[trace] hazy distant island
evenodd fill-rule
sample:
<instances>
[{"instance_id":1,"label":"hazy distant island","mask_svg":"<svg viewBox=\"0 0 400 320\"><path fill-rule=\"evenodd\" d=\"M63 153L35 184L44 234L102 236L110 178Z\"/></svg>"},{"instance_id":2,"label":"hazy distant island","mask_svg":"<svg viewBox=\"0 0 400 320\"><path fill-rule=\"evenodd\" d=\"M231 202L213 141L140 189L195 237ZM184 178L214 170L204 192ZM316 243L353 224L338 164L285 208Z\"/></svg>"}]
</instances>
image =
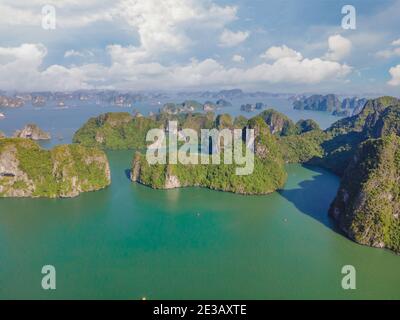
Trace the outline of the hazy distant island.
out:
<instances>
[{"instance_id":1,"label":"hazy distant island","mask_svg":"<svg viewBox=\"0 0 400 320\"><path fill-rule=\"evenodd\" d=\"M0 95L0 107L12 108L16 108L20 107L24 105L24 100L18 97L9 97L4 95Z\"/></svg>"},{"instance_id":2,"label":"hazy distant island","mask_svg":"<svg viewBox=\"0 0 400 320\"><path fill-rule=\"evenodd\" d=\"M265 108L265 107L264 103L260 102L258 102L254 104L243 104L241 107L241 111L249 112L253 112L257 110L259 111Z\"/></svg>"},{"instance_id":3,"label":"hazy distant island","mask_svg":"<svg viewBox=\"0 0 400 320\"><path fill-rule=\"evenodd\" d=\"M78 101L88 103L93 103L97 105L108 105L122 107L134 107L137 103L145 101L154 101L158 102L166 99L170 99L174 96L185 98L188 97L196 97L200 99L205 99L217 101L214 104L216 108L232 106L229 100L240 97L241 98L251 97L255 94L246 93L239 89L225 90L217 92L197 92L190 95L184 92L172 94L161 92L138 92L111 90L86 90L66 91L54 92L50 91L36 92L10 92L0 91L0 108L13 108L22 107L28 104L37 107L44 107L51 103L60 106L64 106L67 102ZM268 94L262 94L262 96L268 96Z\"/></svg>"},{"instance_id":4,"label":"hazy distant island","mask_svg":"<svg viewBox=\"0 0 400 320\"><path fill-rule=\"evenodd\" d=\"M349 97L341 99L336 95L332 94L326 95L313 95L306 97L307 96L292 97L294 109L299 110L307 110L328 112L335 116L345 117L355 115L359 113L362 109L367 101L367 99L363 98L354 97L350 98Z\"/></svg>"},{"instance_id":5,"label":"hazy distant island","mask_svg":"<svg viewBox=\"0 0 400 320\"><path fill-rule=\"evenodd\" d=\"M181 113L195 113L204 111L205 112L213 112L221 108L221 103L220 105L218 100L216 103L210 102L212 101L207 101L203 104L195 100L187 100L181 103L167 103L158 111L161 113L166 113L171 115L175 115Z\"/></svg>"}]
</instances>

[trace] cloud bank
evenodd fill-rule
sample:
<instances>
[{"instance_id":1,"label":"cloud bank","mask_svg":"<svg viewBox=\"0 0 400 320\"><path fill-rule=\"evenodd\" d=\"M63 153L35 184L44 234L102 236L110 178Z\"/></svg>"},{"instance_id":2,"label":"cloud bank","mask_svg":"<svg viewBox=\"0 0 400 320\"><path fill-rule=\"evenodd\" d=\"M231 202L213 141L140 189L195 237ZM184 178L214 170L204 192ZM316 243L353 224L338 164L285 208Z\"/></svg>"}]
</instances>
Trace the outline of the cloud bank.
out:
<instances>
[{"instance_id":1,"label":"cloud bank","mask_svg":"<svg viewBox=\"0 0 400 320\"><path fill-rule=\"evenodd\" d=\"M5 89L36 90L70 90L86 88L109 88L138 90L200 88L210 88L216 86L238 86L257 83L272 84L276 83L313 84L338 79L342 79L351 72L351 67L340 63L319 58L308 59L292 49L283 46L280 50L274 47L267 50L274 61L267 63L261 63L247 68L227 67L216 60L210 58L202 60L193 59L187 63L166 65L147 59L146 52L138 51L136 47L125 47L118 45L111 45L106 48L111 61L110 65L94 63L68 67L53 65L43 69L43 60L47 54L47 49L41 44L24 44L18 47L6 48L0 46L0 87ZM70 51L69 55L77 53Z\"/></svg>"}]
</instances>

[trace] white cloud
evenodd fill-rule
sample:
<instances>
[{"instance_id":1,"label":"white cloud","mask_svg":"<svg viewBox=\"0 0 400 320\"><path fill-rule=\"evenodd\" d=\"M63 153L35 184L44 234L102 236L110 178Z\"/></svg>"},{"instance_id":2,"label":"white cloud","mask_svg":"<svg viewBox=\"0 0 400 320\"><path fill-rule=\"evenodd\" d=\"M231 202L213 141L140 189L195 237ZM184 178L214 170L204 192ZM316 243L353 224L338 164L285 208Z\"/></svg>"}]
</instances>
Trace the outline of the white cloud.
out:
<instances>
[{"instance_id":1,"label":"white cloud","mask_svg":"<svg viewBox=\"0 0 400 320\"><path fill-rule=\"evenodd\" d=\"M64 58L75 57L86 58L90 57L94 57L96 55L90 50L83 50L79 51L72 49L67 51L64 54Z\"/></svg>"},{"instance_id":2,"label":"white cloud","mask_svg":"<svg viewBox=\"0 0 400 320\"><path fill-rule=\"evenodd\" d=\"M389 85L394 86L399 86L400 84L400 64L394 67L390 68L389 72L391 76L391 80L388 83Z\"/></svg>"},{"instance_id":3,"label":"white cloud","mask_svg":"<svg viewBox=\"0 0 400 320\"><path fill-rule=\"evenodd\" d=\"M13 7L9 5L4 4L0 4L0 23L8 26L13 25L25 25L30 26L34 25L41 26L41 15L34 12L30 10L25 10Z\"/></svg>"},{"instance_id":4,"label":"white cloud","mask_svg":"<svg viewBox=\"0 0 400 320\"><path fill-rule=\"evenodd\" d=\"M0 47L0 88L7 90L69 90L82 88L86 88L84 73L78 68L67 68L57 65L53 65L42 71L43 58L47 55L47 49L41 44L23 44L18 47Z\"/></svg>"},{"instance_id":5,"label":"white cloud","mask_svg":"<svg viewBox=\"0 0 400 320\"><path fill-rule=\"evenodd\" d=\"M351 72L351 67L337 62L318 58L313 59L303 58L300 53L288 55L274 56L275 60L270 63L263 63L247 68L227 67L213 59L198 60L193 59L188 63L166 65L147 59L146 52L131 46L110 45L106 49L112 63L108 66L97 63L68 67L53 65L43 69L43 61L48 51L42 44L24 44L18 47L10 48L0 47L0 87L7 90L69 90L95 88L109 88L134 90L163 89L206 88L229 86L259 86L263 84L314 84L342 79ZM296 52L288 47L285 52ZM273 49L266 52L274 52Z\"/></svg>"},{"instance_id":6,"label":"white cloud","mask_svg":"<svg viewBox=\"0 0 400 320\"><path fill-rule=\"evenodd\" d=\"M390 49L378 51L376 54L377 57L384 58L386 59L398 56L400 56L400 48L396 48L394 49Z\"/></svg>"},{"instance_id":7,"label":"white cloud","mask_svg":"<svg viewBox=\"0 0 400 320\"><path fill-rule=\"evenodd\" d=\"M75 57L82 57L84 56L81 52L73 50L69 50L64 53L64 58Z\"/></svg>"},{"instance_id":8,"label":"white cloud","mask_svg":"<svg viewBox=\"0 0 400 320\"><path fill-rule=\"evenodd\" d=\"M245 61L245 58L242 56L238 54L234 54L236 55L233 55L232 60L233 62L240 63Z\"/></svg>"},{"instance_id":9,"label":"white cloud","mask_svg":"<svg viewBox=\"0 0 400 320\"><path fill-rule=\"evenodd\" d=\"M47 53L47 50L45 46L41 44L24 44L18 47L0 47L0 59L8 59L8 63L4 63L7 65L13 64L17 62L21 63L25 66L31 65L37 68L41 64L42 60Z\"/></svg>"},{"instance_id":10,"label":"white cloud","mask_svg":"<svg viewBox=\"0 0 400 320\"><path fill-rule=\"evenodd\" d=\"M224 29L220 37L220 46L225 47L231 47L236 46L243 42L249 37L250 33L246 31L240 31L234 32L228 29Z\"/></svg>"},{"instance_id":11,"label":"white cloud","mask_svg":"<svg viewBox=\"0 0 400 320\"><path fill-rule=\"evenodd\" d=\"M286 58L292 58L297 60L301 60L303 58L301 54L301 53L298 52L290 48L289 48L285 45L279 47L275 46L274 46L270 48L263 54L260 57L264 59L275 61L279 59Z\"/></svg>"},{"instance_id":12,"label":"white cloud","mask_svg":"<svg viewBox=\"0 0 400 320\"><path fill-rule=\"evenodd\" d=\"M105 86L112 86L123 89L139 89L158 88L162 89L199 87L206 88L226 86L257 85L264 83L313 84L343 78L351 72L351 67L337 62L320 59L306 59L300 54L278 57L272 64L262 63L249 68L228 68L213 59L206 59L201 61L193 59L188 63L181 64L165 65L155 62L147 62L134 47L123 47L118 45L108 46L108 52L112 61L111 67L96 65L84 67L87 78ZM241 60L238 55L237 60Z\"/></svg>"},{"instance_id":13,"label":"white cloud","mask_svg":"<svg viewBox=\"0 0 400 320\"><path fill-rule=\"evenodd\" d=\"M394 46L400 46L400 38L396 40L395 40L391 43L393 47Z\"/></svg>"},{"instance_id":14,"label":"white cloud","mask_svg":"<svg viewBox=\"0 0 400 320\"><path fill-rule=\"evenodd\" d=\"M398 56L400 56L400 39L397 39L390 44L393 46L399 46L399 47L391 49L387 49L379 51L376 54L377 57L384 58L386 59Z\"/></svg>"},{"instance_id":15,"label":"white cloud","mask_svg":"<svg viewBox=\"0 0 400 320\"><path fill-rule=\"evenodd\" d=\"M341 60L346 57L350 54L352 48L352 44L350 40L338 34L337 35L331 36L328 38L328 42L329 50L326 55L326 58L330 60L337 61Z\"/></svg>"},{"instance_id":16,"label":"white cloud","mask_svg":"<svg viewBox=\"0 0 400 320\"><path fill-rule=\"evenodd\" d=\"M116 7L119 16L139 34L140 42L140 48L150 54L162 51L178 51L183 49L191 43L191 40L187 33L188 28L222 28L228 23L235 19L237 8L232 6L228 6L222 7L208 1L194 0L166 0L162 1L156 0L122 0Z\"/></svg>"},{"instance_id":17,"label":"white cloud","mask_svg":"<svg viewBox=\"0 0 400 320\"><path fill-rule=\"evenodd\" d=\"M262 63L249 68L228 68L213 59L206 59L201 61L193 59L188 63L182 64L164 65L157 62L148 62L142 58L137 50L133 47L124 47L116 45L107 47L113 64L109 67L98 65L83 66L87 79L105 87L113 87L121 89L146 89L151 88L160 89L206 88L227 86L258 85L267 83L274 84L278 83L291 84L314 84L326 81L332 81L343 78L351 72L351 67L337 62L320 59L312 59L302 58L301 54L279 57L272 63Z\"/></svg>"},{"instance_id":18,"label":"white cloud","mask_svg":"<svg viewBox=\"0 0 400 320\"><path fill-rule=\"evenodd\" d=\"M146 50L149 55L158 51L173 50L181 50L191 43L190 37L186 32L191 28L211 28L222 29L230 22L236 19L237 7L228 5L224 6L217 5L210 0L99 0L88 0L84 1L74 0L34 0L23 2L8 0L2 0L0 7L0 25L11 26L16 25L41 27L42 12L41 7L45 5L54 5L56 9L56 20L57 28L80 28L101 21L123 24L129 26L133 34L139 34L140 48Z\"/></svg>"}]
</instances>

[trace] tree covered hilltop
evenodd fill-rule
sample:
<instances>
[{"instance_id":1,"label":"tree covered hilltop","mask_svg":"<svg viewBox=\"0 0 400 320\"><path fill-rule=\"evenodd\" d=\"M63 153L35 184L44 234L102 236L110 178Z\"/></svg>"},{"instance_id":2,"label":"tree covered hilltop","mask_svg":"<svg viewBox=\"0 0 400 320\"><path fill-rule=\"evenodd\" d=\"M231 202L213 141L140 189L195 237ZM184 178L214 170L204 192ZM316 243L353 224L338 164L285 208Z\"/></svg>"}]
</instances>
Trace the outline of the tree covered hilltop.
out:
<instances>
[{"instance_id":1,"label":"tree covered hilltop","mask_svg":"<svg viewBox=\"0 0 400 320\"><path fill-rule=\"evenodd\" d=\"M210 189L250 195L268 194L282 188L287 178L287 174L284 167L284 162L278 146L276 138L270 133L270 130L261 117L249 120L247 128L255 130L254 160L252 164L253 168L252 173L248 175L238 175L236 171L236 164L224 164L223 161L225 154L233 150L223 149L217 154L221 160L219 164L212 163L213 154L205 153L199 155L203 158L208 158L208 164L183 164L179 163L175 164L162 164L150 165L147 161L146 157L141 153L137 152L132 163L131 179L154 188L165 189L193 186L206 187ZM233 122L228 123L226 118L223 126L227 129L233 129ZM242 141L243 149L246 144ZM221 142L221 148L225 146Z\"/></svg>"},{"instance_id":2,"label":"tree covered hilltop","mask_svg":"<svg viewBox=\"0 0 400 320\"><path fill-rule=\"evenodd\" d=\"M73 197L77 196L82 192L94 191L107 187L111 182L109 164L105 153L101 150L86 147L78 145L62 145L55 147L51 150L44 150L36 143L30 139L18 138L0 138L0 197L46 197L50 198L63 197Z\"/></svg>"},{"instance_id":3,"label":"tree covered hilltop","mask_svg":"<svg viewBox=\"0 0 400 320\"><path fill-rule=\"evenodd\" d=\"M174 115L162 113L148 117L126 113L108 113L89 120L74 136L74 142L87 146L94 146L106 149L142 149L146 147L145 139L148 130L154 128L166 129L167 120L177 120L180 128L191 128L195 130L217 128L254 128L256 133L254 171L252 175L239 177L234 174L230 165L148 165L143 154L137 152L132 162L131 179L152 187L164 189L189 186L201 186L213 189L244 194L265 194L282 188L287 178L283 163L299 163L315 165L328 169L341 177L341 185L335 200L332 204L329 214L350 238L361 244L378 247L384 247L400 253L400 189L399 152L400 118L400 101L392 96L368 100L358 114L351 117L341 119L324 131L312 120L302 120L295 123L284 115L272 109L264 111L250 119L241 116L234 118L226 114L216 116L212 113L191 113Z\"/></svg>"},{"instance_id":4,"label":"tree covered hilltop","mask_svg":"<svg viewBox=\"0 0 400 320\"><path fill-rule=\"evenodd\" d=\"M339 227L352 239L359 243L380 248L387 248L400 253L400 137L393 134L382 138L367 140L360 145L344 174L337 196L331 206L329 213L338 223Z\"/></svg>"}]
</instances>

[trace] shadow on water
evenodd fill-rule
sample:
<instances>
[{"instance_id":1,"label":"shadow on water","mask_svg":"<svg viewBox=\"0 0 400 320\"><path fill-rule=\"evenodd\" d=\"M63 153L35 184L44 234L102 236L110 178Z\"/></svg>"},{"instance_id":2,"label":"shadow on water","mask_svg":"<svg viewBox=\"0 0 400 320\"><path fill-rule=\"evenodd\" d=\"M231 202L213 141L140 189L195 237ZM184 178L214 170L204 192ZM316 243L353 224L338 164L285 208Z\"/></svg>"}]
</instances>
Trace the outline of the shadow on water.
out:
<instances>
[{"instance_id":1,"label":"shadow on water","mask_svg":"<svg viewBox=\"0 0 400 320\"><path fill-rule=\"evenodd\" d=\"M125 174L125 175L127 179L131 180L131 169L126 169L124 170Z\"/></svg>"},{"instance_id":2,"label":"shadow on water","mask_svg":"<svg viewBox=\"0 0 400 320\"><path fill-rule=\"evenodd\" d=\"M337 227L333 219L328 216L328 211L330 206L336 195L339 185L339 181L337 177L328 171L317 167L304 165L303 168L310 170L314 173L311 179L304 180L298 183L295 188L290 188L278 191L280 195L293 204L300 211L316 220L337 233L341 233Z\"/></svg>"}]
</instances>

